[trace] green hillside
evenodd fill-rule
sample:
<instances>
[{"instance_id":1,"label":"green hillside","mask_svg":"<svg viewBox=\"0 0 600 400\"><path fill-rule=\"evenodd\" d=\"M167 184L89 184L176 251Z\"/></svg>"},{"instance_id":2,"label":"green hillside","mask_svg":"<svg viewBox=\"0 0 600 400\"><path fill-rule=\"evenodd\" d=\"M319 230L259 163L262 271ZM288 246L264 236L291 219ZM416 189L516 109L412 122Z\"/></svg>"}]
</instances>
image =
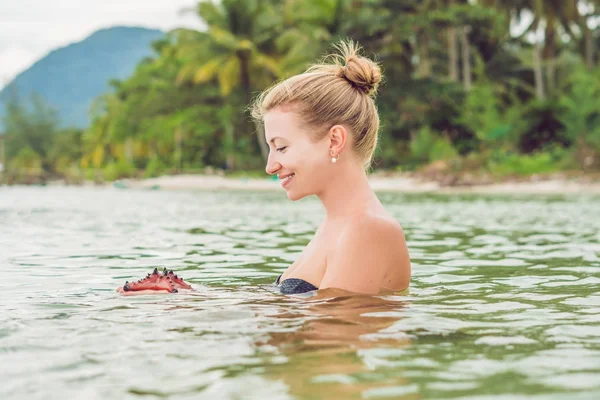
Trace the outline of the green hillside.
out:
<instances>
[{"instance_id":1,"label":"green hillside","mask_svg":"<svg viewBox=\"0 0 600 400\"><path fill-rule=\"evenodd\" d=\"M97 31L82 41L54 50L19 75L0 92L0 116L4 114L6 103L11 92L16 89L20 97L29 99L31 93L39 93L47 103L58 111L61 124L65 127L74 127L85 128L89 123L89 108L94 98L107 91L109 87L108 82L112 79L124 79L133 72L138 62L152 54L151 43L165 34L159 30L136 27L114 27ZM3 126L0 121L0 131Z\"/></svg>"}]
</instances>

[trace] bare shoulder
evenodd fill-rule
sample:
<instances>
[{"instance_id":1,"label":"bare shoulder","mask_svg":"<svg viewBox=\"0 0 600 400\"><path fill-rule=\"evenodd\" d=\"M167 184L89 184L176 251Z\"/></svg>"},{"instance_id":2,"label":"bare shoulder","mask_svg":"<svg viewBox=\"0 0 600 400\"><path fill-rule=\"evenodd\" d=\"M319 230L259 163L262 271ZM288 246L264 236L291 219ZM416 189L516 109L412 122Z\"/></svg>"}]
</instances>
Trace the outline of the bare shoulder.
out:
<instances>
[{"instance_id":1,"label":"bare shoulder","mask_svg":"<svg viewBox=\"0 0 600 400\"><path fill-rule=\"evenodd\" d=\"M396 220L391 217L378 215L366 214L362 214L351 219L346 228L339 237L339 244L346 244L358 242L364 244L370 243L384 245L391 243L395 243L406 240L402 227Z\"/></svg>"},{"instance_id":2,"label":"bare shoulder","mask_svg":"<svg viewBox=\"0 0 600 400\"><path fill-rule=\"evenodd\" d=\"M333 287L361 293L377 293L382 287L401 290L408 286L410 279L410 262L403 229L399 223L391 217L376 215L365 214L352 218L341 233L331 259L328 259L327 270L320 288Z\"/></svg>"}]
</instances>

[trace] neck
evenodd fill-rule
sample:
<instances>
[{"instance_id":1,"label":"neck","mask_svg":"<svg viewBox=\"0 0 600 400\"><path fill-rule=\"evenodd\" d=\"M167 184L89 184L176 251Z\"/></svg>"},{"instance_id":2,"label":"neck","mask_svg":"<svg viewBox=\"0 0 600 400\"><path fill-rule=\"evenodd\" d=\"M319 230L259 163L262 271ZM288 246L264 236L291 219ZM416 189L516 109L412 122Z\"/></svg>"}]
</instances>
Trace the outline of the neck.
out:
<instances>
[{"instance_id":1,"label":"neck","mask_svg":"<svg viewBox=\"0 0 600 400\"><path fill-rule=\"evenodd\" d=\"M367 175L362 165L355 163L345 166L339 165L339 169L331 183L320 193L317 193L317 197L321 200L325 208L328 221L337 220L348 217L356 213L375 206L380 205L379 201L370 186L368 180Z\"/></svg>"}]
</instances>

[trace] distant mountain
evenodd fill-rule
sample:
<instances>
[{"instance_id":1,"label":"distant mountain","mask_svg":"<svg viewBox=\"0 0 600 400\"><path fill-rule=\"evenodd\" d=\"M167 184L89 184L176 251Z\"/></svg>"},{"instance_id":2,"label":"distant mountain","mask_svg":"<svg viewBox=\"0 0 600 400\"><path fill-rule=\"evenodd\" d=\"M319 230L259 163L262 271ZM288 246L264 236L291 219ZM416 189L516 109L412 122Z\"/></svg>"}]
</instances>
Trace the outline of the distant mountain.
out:
<instances>
[{"instance_id":1,"label":"distant mountain","mask_svg":"<svg viewBox=\"0 0 600 400\"><path fill-rule=\"evenodd\" d=\"M113 27L97 31L82 41L54 50L19 75L0 92L0 118L5 112L6 102L11 91L15 88L22 99L29 101L32 92L38 92L47 103L58 111L62 126L85 128L89 123L89 109L93 99L107 91L109 87L108 82L112 79L123 79L132 74L138 62L152 54L151 43L166 34L159 30L136 27ZM2 124L0 120L0 131L2 131Z\"/></svg>"}]
</instances>

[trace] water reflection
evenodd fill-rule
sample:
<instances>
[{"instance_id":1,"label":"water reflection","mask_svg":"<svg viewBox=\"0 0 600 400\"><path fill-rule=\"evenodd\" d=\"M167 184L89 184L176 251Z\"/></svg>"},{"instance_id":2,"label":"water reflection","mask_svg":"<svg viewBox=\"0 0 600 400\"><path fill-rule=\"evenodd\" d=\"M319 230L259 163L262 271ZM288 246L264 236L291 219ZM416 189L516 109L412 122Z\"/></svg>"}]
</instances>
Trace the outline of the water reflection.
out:
<instances>
[{"instance_id":1,"label":"water reflection","mask_svg":"<svg viewBox=\"0 0 600 400\"><path fill-rule=\"evenodd\" d=\"M272 316L280 321L276 325L299 325L293 330L282 332L269 332L268 339L255 342L261 352L275 353L285 357L285 363L265 364L265 377L285 382L291 394L300 398L308 398L322 391L331 399L345 399L369 397L369 394L395 394L394 398L410 399L419 398L411 389L408 380L398 371L388 375L381 371L376 373L359 355L365 350L392 351L410 346L410 337L388 329L402 319L402 313L406 303L401 296L376 296L358 295L338 289L325 289L317 292L315 296L290 300L278 315Z\"/></svg>"}]
</instances>

